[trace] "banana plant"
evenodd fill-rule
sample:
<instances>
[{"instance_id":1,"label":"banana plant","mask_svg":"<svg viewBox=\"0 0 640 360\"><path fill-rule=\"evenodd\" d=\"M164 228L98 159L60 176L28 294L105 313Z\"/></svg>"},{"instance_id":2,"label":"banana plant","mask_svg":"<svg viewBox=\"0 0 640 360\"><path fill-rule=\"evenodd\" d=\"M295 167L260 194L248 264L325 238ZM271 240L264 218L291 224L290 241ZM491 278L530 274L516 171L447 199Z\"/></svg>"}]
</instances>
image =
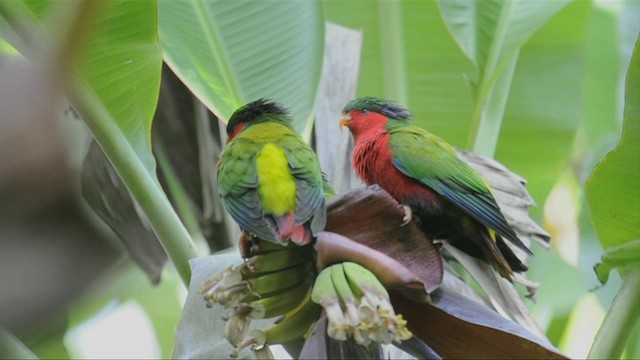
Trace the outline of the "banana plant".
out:
<instances>
[{"instance_id":1,"label":"banana plant","mask_svg":"<svg viewBox=\"0 0 640 360\"><path fill-rule=\"evenodd\" d=\"M194 195L171 158L166 142L152 144L150 138L152 115L159 95L161 58L156 38L158 32L166 63L193 94L194 108L205 114L197 124L197 136L214 137L219 147L224 141L220 130L233 109L254 98L266 96L277 99L293 110L297 129L310 138L320 78L325 37L324 7L321 2L283 3L268 6L260 2L164 2L156 2L116 2L94 10L96 18L86 17L90 31L72 78L71 100L131 195L128 211L141 212L142 228L147 221L185 282L190 282L189 296L177 337L175 356L218 355L222 348L237 356L245 349L265 350L264 344L289 343L308 331L323 307L327 317L309 339L321 344L302 351L311 357L336 344L358 350L364 345L393 342L421 356L499 356L499 348L480 345L495 337L511 345L504 350L510 355L559 357L563 355L525 326L527 319L514 322L499 315L500 302L489 303L444 268L445 264L429 238L410 244L421 249L422 259L415 259L414 247L400 251L379 239L393 235L399 236L416 229L383 224L398 222L398 206L382 195L365 191L348 193L334 203L334 221L318 239L318 249L270 249L261 254L259 245L243 266L238 256L220 255L192 260L191 270L187 261L197 255L190 239L202 224L189 220L194 207L198 219L205 210L203 199L211 201L210 184ZM502 111L518 48L561 6L543 9L527 23L516 24L523 11L517 4L502 3L497 14L492 6L481 13L496 31L489 59L477 60L482 76L474 115ZM402 39L403 17L411 14L397 3L380 2L376 9L390 32L381 34L385 79L396 98L415 101L403 85L410 78L402 41L394 42L394 35ZM44 2L11 2L0 7L2 34L30 59L37 61L40 41L29 41L30 36L46 39L41 23L53 6ZM363 304L365 297L385 311L385 321L394 325L391 338L374 328L370 337L354 335L367 317L355 319L352 308ZM514 23L516 27L515 50L501 39ZM365 198L376 204L361 222L346 221L364 215ZM422 312L440 320L432 329L425 328L427 321L418 317ZM197 166L203 175L215 165L203 161ZM363 279L377 291L368 293L355 278ZM445 343L439 334L449 331L454 334L452 343ZM164 184L182 218L173 209L160 183ZM278 254L289 260L269 261L258 258ZM264 332L249 332L251 324L264 325ZM355 88L351 82L341 95L352 96ZM214 315L202 313L204 303L213 306ZM370 66L362 66L363 79L373 73ZM476 352L464 353L468 339L479 341L468 348ZM283 315L285 320L273 325L273 317ZM161 180L156 176L156 160L160 164ZM341 316L347 319L347 330L343 332ZM312 290L312 280L318 275L318 287ZM320 263L309 261L318 251ZM285 288L278 288L275 280L284 280ZM446 18L460 16L442 11ZM233 311L224 315L220 312L225 307ZM475 315L468 314L469 307L477 311ZM300 272L284 271L292 266ZM211 139L197 143L211 145ZM526 212L528 204L517 210Z\"/></svg>"},{"instance_id":2,"label":"banana plant","mask_svg":"<svg viewBox=\"0 0 640 360\"><path fill-rule=\"evenodd\" d=\"M617 358L621 356L640 315L640 254L639 250L640 238L640 196L635 181L640 174L639 158L640 148L640 100L639 86L640 72L640 42L636 42L626 77L624 120L620 144L604 158L593 171L585 186L591 219L600 241L606 252L602 259L602 263L596 265L595 270L601 282L605 283L614 268L623 275L624 281L618 292L610 310L603 322L589 353L589 358Z\"/></svg>"}]
</instances>

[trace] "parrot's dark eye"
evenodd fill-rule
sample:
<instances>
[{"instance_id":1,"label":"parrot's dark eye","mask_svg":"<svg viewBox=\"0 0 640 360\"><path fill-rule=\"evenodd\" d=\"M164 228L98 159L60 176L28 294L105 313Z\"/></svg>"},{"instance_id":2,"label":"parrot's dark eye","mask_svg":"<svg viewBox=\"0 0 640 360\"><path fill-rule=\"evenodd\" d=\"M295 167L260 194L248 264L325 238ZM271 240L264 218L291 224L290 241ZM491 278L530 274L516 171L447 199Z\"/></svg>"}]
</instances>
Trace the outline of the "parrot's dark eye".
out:
<instances>
[{"instance_id":1,"label":"parrot's dark eye","mask_svg":"<svg viewBox=\"0 0 640 360\"><path fill-rule=\"evenodd\" d=\"M362 109L361 113L366 114L368 113L368 110L366 109Z\"/></svg>"}]
</instances>

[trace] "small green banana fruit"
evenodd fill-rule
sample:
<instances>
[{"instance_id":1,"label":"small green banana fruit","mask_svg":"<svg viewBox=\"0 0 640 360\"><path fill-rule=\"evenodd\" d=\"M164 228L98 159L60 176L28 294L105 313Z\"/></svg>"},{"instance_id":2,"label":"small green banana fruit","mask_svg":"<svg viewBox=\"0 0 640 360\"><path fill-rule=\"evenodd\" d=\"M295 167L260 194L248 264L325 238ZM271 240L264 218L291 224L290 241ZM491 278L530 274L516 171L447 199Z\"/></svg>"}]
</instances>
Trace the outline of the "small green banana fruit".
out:
<instances>
[{"instance_id":1,"label":"small green banana fruit","mask_svg":"<svg viewBox=\"0 0 640 360\"><path fill-rule=\"evenodd\" d=\"M347 262L333 265L325 269L319 274L313 289L312 300L324 307L328 320L328 335L337 340L345 340L349 337L353 337L356 343L365 346L373 341L385 344L397 343L410 338L412 334L406 327L406 322L401 315L396 315L385 288L369 270L355 263Z\"/></svg>"},{"instance_id":2,"label":"small green banana fruit","mask_svg":"<svg viewBox=\"0 0 640 360\"><path fill-rule=\"evenodd\" d=\"M323 309L311 300L311 289L309 289L301 303L294 309L285 314L272 326L264 330L253 330L248 337L245 337L243 341L239 343L232 344L236 346L230 357L235 358L242 354L247 348L253 350L254 353L263 351L269 345L286 343L301 337L306 337L310 330L317 320Z\"/></svg>"},{"instance_id":3,"label":"small green banana fruit","mask_svg":"<svg viewBox=\"0 0 640 360\"><path fill-rule=\"evenodd\" d=\"M228 268L214 275L202 284L199 290L203 296L208 307L219 305L230 310L222 316L226 322L224 336L234 348L231 357L239 356L243 352L250 350L257 354L268 356L269 352L265 344L276 344L291 340L304 335L318 318L322 308L310 300L313 282L316 275L313 246L283 246L252 238L245 240L247 259L242 265ZM265 330L252 328L252 319L273 318L283 316L275 324Z\"/></svg>"}]
</instances>

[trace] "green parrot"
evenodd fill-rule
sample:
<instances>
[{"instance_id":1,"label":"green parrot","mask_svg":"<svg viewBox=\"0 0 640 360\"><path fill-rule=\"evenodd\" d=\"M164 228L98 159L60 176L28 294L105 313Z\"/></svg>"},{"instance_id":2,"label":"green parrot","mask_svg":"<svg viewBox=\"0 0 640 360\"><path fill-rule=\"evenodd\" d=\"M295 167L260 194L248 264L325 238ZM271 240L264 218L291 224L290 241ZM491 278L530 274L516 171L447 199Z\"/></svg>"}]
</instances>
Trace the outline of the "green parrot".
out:
<instances>
[{"instance_id":1,"label":"green parrot","mask_svg":"<svg viewBox=\"0 0 640 360\"><path fill-rule=\"evenodd\" d=\"M344 107L340 124L349 128L355 142L352 157L356 173L367 185L378 184L400 203L409 207L410 211L418 220L423 231L433 239L444 239L465 252L490 264L504 277L510 279L514 271L519 272L528 270L504 241L506 239L531 255L530 251L520 240L505 219L491 192L488 184L478 173L460 158L452 147L442 139L410 123L412 116L407 110L392 102L374 97L363 97L351 101Z\"/></svg>"},{"instance_id":2,"label":"green parrot","mask_svg":"<svg viewBox=\"0 0 640 360\"><path fill-rule=\"evenodd\" d=\"M291 127L291 120L286 110L281 105L269 100L261 99L250 103L236 110L227 124L228 144L221 156L217 171L219 192L226 208L232 217L244 231L268 241L285 244L290 240L296 244L303 245L311 242L316 233L324 228L326 221L325 188L324 180L317 157L312 150Z\"/></svg>"}]
</instances>

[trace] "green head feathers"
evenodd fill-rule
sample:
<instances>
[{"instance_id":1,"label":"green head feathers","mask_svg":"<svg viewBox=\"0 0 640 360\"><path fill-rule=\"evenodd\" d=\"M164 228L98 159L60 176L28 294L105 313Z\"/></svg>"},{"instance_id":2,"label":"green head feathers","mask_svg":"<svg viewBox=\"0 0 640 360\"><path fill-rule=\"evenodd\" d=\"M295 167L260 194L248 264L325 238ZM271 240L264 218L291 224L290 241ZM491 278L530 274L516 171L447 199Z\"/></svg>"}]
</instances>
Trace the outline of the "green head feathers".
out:
<instances>
[{"instance_id":1,"label":"green head feathers","mask_svg":"<svg viewBox=\"0 0 640 360\"><path fill-rule=\"evenodd\" d=\"M346 113L352 110L357 110L362 112L364 110L382 114L383 115L390 119L404 120L408 120L412 118L412 114L408 110L397 104L391 101L375 97L360 97L348 102L342 110Z\"/></svg>"},{"instance_id":2,"label":"green head feathers","mask_svg":"<svg viewBox=\"0 0 640 360\"><path fill-rule=\"evenodd\" d=\"M245 105L236 110L231 117L227 125L227 133L228 135L232 134L238 125L242 125L245 127L252 124L269 121L276 121L284 124L290 127L291 120L287 110L282 106L276 102L271 100L262 98Z\"/></svg>"}]
</instances>

